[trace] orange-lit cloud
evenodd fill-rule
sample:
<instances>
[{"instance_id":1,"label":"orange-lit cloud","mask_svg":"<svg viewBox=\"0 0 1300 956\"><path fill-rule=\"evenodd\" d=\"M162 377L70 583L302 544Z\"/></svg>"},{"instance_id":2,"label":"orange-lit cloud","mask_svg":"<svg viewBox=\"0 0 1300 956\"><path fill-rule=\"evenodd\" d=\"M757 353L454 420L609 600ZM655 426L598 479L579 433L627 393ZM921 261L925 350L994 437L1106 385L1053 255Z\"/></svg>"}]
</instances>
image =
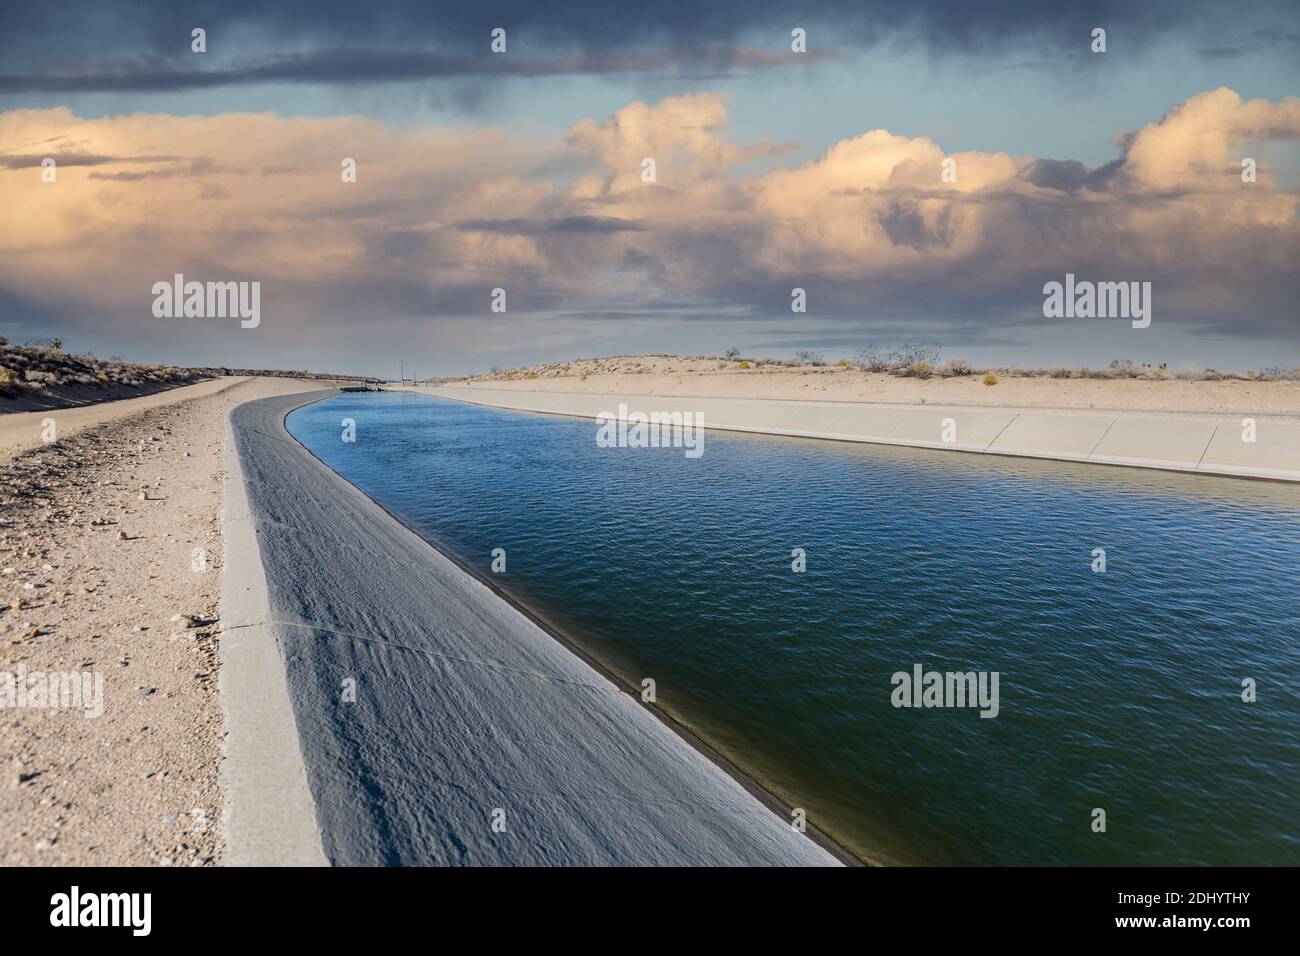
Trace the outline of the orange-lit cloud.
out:
<instances>
[{"instance_id":1,"label":"orange-lit cloud","mask_svg":"<svg viewBox=\"0 0 1300 956\"><path fill-rule=\"evenodd\" d=\"M1121 141L1121 158L1102 169L1001 153L945 152L931 140L875 130L844 140L797 168L779 168L780 145L738 145L726 139L727 102L711 92L631 104L604 120L582 119L558 142L525 141L496 129L406 128L355 117L308 119L269 114L77 116L65 108L0 113L0 288L58 314L111 317L128 329L149 329L152 283L182 271L189 279L262 280L264 325L300 330L365 317L375 321L485 314L491 288L509 288L514 312L530 314L660 309L668 299L709 308L766 309L758 300L773 290L823 287L836 306L947 295L954 312L970 301L1033 306L1042 283L1068 270L1102 279L1155 279L1158 308L1177 309L1180 300L1221 309L1247 331L1276 329L1277 315L1253 304L1261 289L1295 287L1300 252L1296 193L1279 189L1262 153L1256 183L1241 180L1243 150L1265 141L1300 136L1300 100L1247 101L1224 88L1195 96ZM564 157L585 161L590 171L567 182L545 173ZM58 161L56 184L42 183L40 159ZM357 159L357 183L342 182L340 163ZM656 159L656 183L641 179L645 158ZM941 178L943 160L955 161L956 181ZM767 169L740 166L766 157Z\"/></svg>"}]
</instances>

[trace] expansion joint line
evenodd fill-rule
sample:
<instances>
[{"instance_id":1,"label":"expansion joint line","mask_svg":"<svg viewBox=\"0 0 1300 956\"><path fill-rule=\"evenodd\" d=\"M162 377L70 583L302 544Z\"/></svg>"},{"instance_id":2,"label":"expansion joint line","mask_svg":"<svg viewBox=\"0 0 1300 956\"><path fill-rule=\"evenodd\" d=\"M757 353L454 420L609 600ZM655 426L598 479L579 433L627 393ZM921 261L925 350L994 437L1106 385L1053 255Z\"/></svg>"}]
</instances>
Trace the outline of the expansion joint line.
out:
<instances>
[{"instance_id":1,"label":"expansion joint line","mask_svg":"<svg viewBox=\"0 0 1300 956\"><path fill-rule=\"evenodd\" d=\"M455 656L352 632L315 623L268 618L261 620L234 625L222 629L222 633L255 627L265 627L274 625L301 630L317 631L395 651L404 651L442 661L473 666L557 684L580 687L601 692L610 692L610 688L588 682L561 677L489 661ZM614 687L613 692L622 696L623 692Z\"/></svg>"},{"instance_id":2,"label":"expansion joint line","mask_svg":"<svg viewBox=\"0 0 1300 956\"><path fill-rule=\"evenodd\" d=\"M1020 417L1022 413L1016 413L985 446L982 452L987 453L1000 436Z\"/></svg>"},{"instance_id":3,"label":"expansion joint line","mask_svg":"<svg viewBox=\"0 0 1300 956\"><path fill-rule=\"evenodd\" d=\"M1216 422L1214 429L1201 454L1194 470L1199 473L1204 459L1222 423Z\"/></svg>"},{"instance_id":4,"label":"expansion joint line","mask_svg":"<svg viewBox=\"0 0 1300 956\"><path fill-rule=\"evenodd\" d=\"M1100 446L1118 418L1112 418L1103 432L1088 454L1087 459L1091 459L1092 456Z\"/></svg>"},{"instance_id":5,"label":"expansion joint line","mask_svg":"<svg viewBox=\"0 0 1300 956\"><path fill-rule=\"evenodd\" d=\"M700 817L708 814L739 820L768 815L772 810L761 805L758 810L741 811L731 807L706 801L688 801L671 797L657 798L640 796L626 792L603 790L594 795L596 799L636 806L651 807L682 812L687 815ZM495 781L491 788L493 792L528 796L557 807L570 806L579 802L579 796L561 790L529 788ZM428 789L429 780L387 765L383 771L385 776L404 780L411 784L412 791ZM437 775L437 782L441 785L468 795L480 794L483 788L464 783L446 776ZM324 755L340 764L354 764L357 758L351 750L333 749L323 746ZM589 798L585 796L580 799L584 802Z\"/></svg>"}]
</instances>

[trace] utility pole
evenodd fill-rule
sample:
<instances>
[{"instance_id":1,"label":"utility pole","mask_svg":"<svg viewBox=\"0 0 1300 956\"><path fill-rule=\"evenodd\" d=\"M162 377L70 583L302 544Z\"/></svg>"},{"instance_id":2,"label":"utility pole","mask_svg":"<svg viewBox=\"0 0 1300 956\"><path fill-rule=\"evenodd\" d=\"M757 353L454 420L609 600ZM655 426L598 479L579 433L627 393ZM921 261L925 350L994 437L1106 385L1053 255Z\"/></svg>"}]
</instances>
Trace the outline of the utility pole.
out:
<instances>
[{"instance_id":1,"label":"utility pole","mask_svg":"<svg viewBox=\"0 0 1300 956\"><path fill-rule=\"evenodd\" d=\"M399 385L404 383L404 361L398 364L400 369L399 376Z\"/></svg>"}]
</instances>

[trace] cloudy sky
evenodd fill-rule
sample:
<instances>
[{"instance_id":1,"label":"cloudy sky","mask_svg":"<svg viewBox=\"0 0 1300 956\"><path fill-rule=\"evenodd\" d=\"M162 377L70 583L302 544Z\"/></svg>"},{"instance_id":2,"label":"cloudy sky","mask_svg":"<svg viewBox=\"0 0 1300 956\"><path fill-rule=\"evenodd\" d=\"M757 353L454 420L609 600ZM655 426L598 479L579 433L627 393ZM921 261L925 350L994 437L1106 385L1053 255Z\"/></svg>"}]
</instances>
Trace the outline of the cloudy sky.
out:
<instances>
[{"instance_id":1,"label":"cloudy sky","mask_svg":"<svg viewBox=\"0 0 1300 956\"><path fill-rule=\"evenodd\" d=\"M0 13L0 333L13 341L59 335L69 349L150 361L301 368L395 375L399 360L423 374L453 374L545 360L635 352L790 354L805 347L838 359L865 346L938 339L945 353L985 364L1100 366L1115 358L1234 369L1300 365L1300 16L1294 3L1027 3L767 2L520 3L336 2L5 3ZM1151 282L1153 322L1043 318L1043 285L1069 274L1091 281ZM250 330L227 318L155 318L152 287L179 272L191 281L260 281L262 324ZM793 288L806 290L807 312L790 311ZM506 313L491 311L493 288L506 289ZM806 52L792 51L792 29L806 30ZM506 52L491 51L493 29L505 29ZM1106 52L1092 52L1094 28L1105 28ZM193 52L193 29L206 30L206 52ZM356 182L343 182L343 160L356 160ZM1243 159L1255 160L1255 182L1242 181ZM55 160L55 182L42 179L45 158ZM644 160L655 160L655 182L643 181Z\"/></svg>"}]
</instances>

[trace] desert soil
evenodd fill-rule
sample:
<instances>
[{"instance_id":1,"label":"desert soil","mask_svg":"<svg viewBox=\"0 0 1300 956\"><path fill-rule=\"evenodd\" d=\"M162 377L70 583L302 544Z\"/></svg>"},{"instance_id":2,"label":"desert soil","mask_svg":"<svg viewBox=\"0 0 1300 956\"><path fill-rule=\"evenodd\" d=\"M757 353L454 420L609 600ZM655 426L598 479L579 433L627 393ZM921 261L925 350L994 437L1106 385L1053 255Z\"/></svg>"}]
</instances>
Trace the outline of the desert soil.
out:
<instances>
[{"instance_id":1,"label":"desert soil","mask_svg":"<svg viewBox=\"0 0 1300 956\"><path fill-rule=\"evenodd\" d=\"M54 442L32 441L22 415L3 416L0 429L7 440L0 468L0 672L96 672L103 675L103 715L90 719L77 709L0 708L0 751L5 762L0 784L0 865L210 865L221 861L223 799L218 780L223 731L216 673L224 424L229 406L251 399L318 388L324 383L287 379L225 379L134 400L54 413L70 417Z\"/></svg>"},{"instance_id":2,"label":"desert soil","mask_svg":"<svg viewBox=\"0 0 1300 956\"><path fill-rule=\"evenodd\" d=\"M997 385L984 385L980 375L922 379L868 372L857 368L759 365L743 370L738 362L718 359L642 356L580 361L515 370L499 375L486 375L446 385L518 390L724 398L838 401L908 405L916 404L1027 409L1067 409L1215 415L1249 413L1300 422L1300 381L1102 379L1000 376Z\"/></svg>"}]
</instances>

